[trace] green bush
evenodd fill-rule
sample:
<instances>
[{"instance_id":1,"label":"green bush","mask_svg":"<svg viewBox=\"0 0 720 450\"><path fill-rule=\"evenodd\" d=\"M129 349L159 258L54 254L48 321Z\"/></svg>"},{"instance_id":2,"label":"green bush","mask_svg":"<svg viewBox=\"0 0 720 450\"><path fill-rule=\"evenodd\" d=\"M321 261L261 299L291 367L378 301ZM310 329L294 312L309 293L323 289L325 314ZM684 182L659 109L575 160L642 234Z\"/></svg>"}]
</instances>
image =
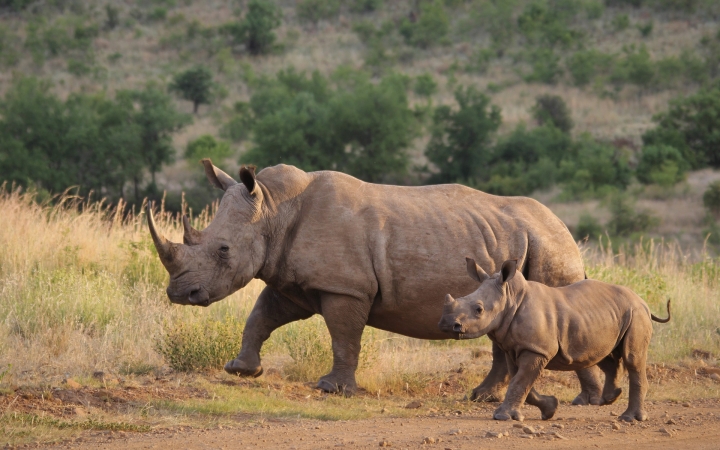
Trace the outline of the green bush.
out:
<instances>
[{"instance_id":1,"label":"green bush","mask_svg":"<svg viewBox=\"0 0 720 450\"><path fill-rule=\"evenodd\" d=\"M703 204L712 214L716 215L720 214L720 181L715 181L709 185L707 189L703 195Z\"/></svg>"},{"instance_id":2,"label":"green bush","mask_svg":"<svg viewBox=\"0 0 720 450\"><path fill-rule=\"evenodd\" d=\"M221 320L205 320L192 323L180 322L167 327L164 333L157 341L156 348L170 366L177 371L197 371L221 369L226 362L235 358L239 350L244 324L235 318L229 316Z\"/></svg>"},{"instance_id":3,"label":"green bush","mask_svg":"<svg viewBox=\"0 0 720 450\"><path fill-rule=\"evenodd\" d=\"M466 88L460 87L455 91L455 98L459 106L458 110L454 111L447 105L439 106L434 110L431 138L425 151L426 156L440 171L431 177L430 182L455 182L459 180L468 181L477 176L479 171L484 167L491 157L490 148L492 137L502 122L500 110L496 105L490 105L490 98L471 86Z\"/></svg>"},{"instance_id":4,"label":"green bush","mask_svg":"<svg viewBox=\"0 0 720 450\"><path fill-rule=\"evenodd\" d=\"M614 59L612 55L606 54L593 49L589 50L582 50L574 53L567 59L566 64L568 70L572 78L573 82L576 86L585 86L598 76L608 75L612 70Z\"/></svg>"},{"instance_id":5,"label":"green bush","mask_svg":"<svg viewBox=\"0 0 720 450\"><path fill-rule=\"evenodd\" d=\"M529 43L545 48L558 46L567 47L580 41L582 37L582 32L568 27L580 9L580 3L572 0L568 1L557 0L550 2L529 2L517 19L517 27Z\"/></svg>"},{"instance_id":6,"label":"green bush","mask_svg":"<svg viewBox=\"0 0 720 450\"><path fill-rule=\"evenodd\" d=\"M383 0L353 0L350 6L351 11L358 13L366 13L375 11L382 6Z\"/></svg>"},{"instance_id":7,"label":"green bush","mask_svg":"<svg viewBox=\"0 0 720 450\"><path fill-rule=\"evenodd\" d=\"M604 228L597 219L589 213L585 212L580 216L578 224L574 231L574 236L576 240L584 240L582 239L594 240L598 239L604 232Z\"/></svg>"},{"instance_id":8,"label":"green bush","mask_svg":"<svg viewBox=\"0 0 720 450\"><path fill-rule=\"evenodd\" d=\"M656 128L650 130L643 135L643 141L646 146L653 145L664 145L676 148L680 151L684 160L688 162L694 170L708 165L715 168L720 168L720 120L720 88L713 89L703 89L694 94L687 97L681 97L671 101L668 110L653 117L653 121L657 123Z\"/></svg>"},{"instance_id":9,"label":"green bush","mask_svg":"<svg viewBox=\"0 0 720 450\"><path fill-rule=\"evenodd\" d=\"M155 22L160 21L164 21L167 17L167 8L163 7L154 7L147 15L147 20Z\"/></svg>"},{"instance_id":10,"label":"green bush","mask_svg":"<svg viewBox=\"0 0 720 450\"><path fill-rule=\"evenodd\" d=\"M560 65L560 58L551 48L538 48L531 51L529 55L529 62L531 63L532 71L524 77L525 81L530 82L539 82L547 84L555 84L562 73Z\"/></svg>"},{"instance_id":11,"label":"green bush","mask_svg":"<svg viewBox=\"0 0 720 450\"><path fill-rule=\"evenodd\" d=\"M333 18L338 14L340 6L340 0L301 0L297 4L296 11L298 18L302 21L316 24L321 20L327 20Z\"/></svg>"},{"instance_id":12,"label":"green bush","mask_svg":"<svg viewBox=\"0 0 720 450\"><path fill-rule=\"evenodd\" d=\"M106 16L105 24L105 28L111 30L116 28L119 24L119 9L115 6L111 4L106 4L105 8Z\"/></svg>"},{"instance_id":13,"label":"green bush","mask_svg":"<svg viewBox=\"0 0 720 450\"><path fill-rule=\"evenodd\" d=\"M588 20L595 20L601 18L605 11L604 4L599 0L589 0L585 2L584 1L583 5L585 9Z\"/></svg>"},{"instance_id":14,"label":"green bush","mask_svg":"<svg viewBox=\"0 0 720 450\"><path fill-rule=\"evenodd\" d=\"M642 37L649 37L653 30L654 26L654 23L651 19L650 21L644 24L640 24L636 25L636 26Z\"/></svg>"},{"instance_id":15,"label":"green bush","mask_svg":"<svg viewBox=\"0 0 720 450\"><path fill-rule=\"evenodd\" d=\"M689 166L678 150L672 147L664 145L653 145L644 147L641 154L640 160L636 169L636 175L639 181L644 184L657 184L661 186L668 187L672 186L679 182L684 180Z\"/></svg>"},{"instance_id":16,"label":"green bush","mask_svg":"<svg viewBox=\"0 0 720 450\"><path fill-rule=\"evenodd\" d=\"M228 142L218 141L211 135L203 135L188 143L184 157L189 160L198 161L204 158L209 158L218 164L231 156L232 151Z\"/></svg>"},{"instance_id":17,"label":"green bush","mask_svg":"<svg viewBox=\"0 0 720 450\"><path fill-rule=\"evenodd\" d=\"M437 83L429 73L425 73L418 76L415 80L413 89L416 95L428 98L437 93L438 89Z\"/></svg>"},{"instance_id":18,"label":"green bush","mask_svg":"<svg viewBox=\"0 0 720 450\"><path fill-rule=\"evenodd\" d=\"M624 190L630 183L632 172L628 164L628 157L619 150L612 146L595 140L588 135L582 135L573 145L572 156L561 161L559 178L563 185L563 192L561 197L568 199L595 197L601 197L618 190Z\"/></svg>"},{"instance_id":19,"label":"green bush","mask_svg":"<svg viewBox=\"0 0 720 450\"><path fill-rule=\"evenodd\" d=\"M611 214L611 218L608 222L607 227L611 235L623 237L646 233L659 225L659 219L648 212L649 211L638 210L633 199L626 194L618 193L610 197L608 208Z\"/></svg>"},{"instance_id":20,"label":"green bush","mask_svg":"<svg viewBox=\"0 0 720 450\"><path fill-rule=\"evenodd\" d=\"M655 66L644 44L639 49L633 45L623 47L624 55L619 59L611 76L612 82L619 86L628 82L644 88L649 87L654 81L656 72Z\"/></svg>"},{"instance_id":21,"label":"green bush","mask_svg":"<svg viewBox=\"0 0 720 450\"><path fill-rule=\"evenodd\" d=\"M471 72L482 74L486 73L489 68L491 61L496 58L497 52L493 50L485 48L480 48L475 51L470 58L470 62L466 65L466 71Z\"/></svg>"},{"instance_id":22,"label":"green bush","mask_svg":"<svg viewBox=\"0 0 720 450\"><path fill-rule=\"evenodd\" d=\"M449 31L450 21L441 0L436 0L432 2L423 3L421 7L421 11L419 19L414 23L407 19L403 21L400 27L400 32L403 36L407 44L417 47L426 48L439 44L447 43L446 38Z\"/></svg>"},{"instance_id":23,"label":"green bush","mask_svg":"<svg viewBox=\"0 0 720 450\"><path fill-rule=\"evenodd\" d=\"M175 92L181 95L183 99L193 102L193 112L197 113L200 104L207 104L211 102L212 98L213 78L212 74L208 68L204 66L198 65L174 76L169 88L170 92Z\"/></svg>"},{"instance_id":24,"label":"green bush","mask_svg":"<svg viewBox=\"0 0 720 450\"><path fill-rule=\"evenodd\" d=\"M544 94L536 98L536 102L532 110L533 117L540 126L547 124L554 126L565 133L569 133L573 126L573 123L570 112L562 97L556 95Z\"/></svg>"},{"instance_id":25,"label":"green bush","mask_svg":"<svg viewBox=\"0 0 720 450\"><path fill-rule=\"evenodd\" d=\"M622 13L617 15L613 18L612 23L613 29L616 31L623 31L630 27L630 20L627 14Z\"/></svg>"},{"instance_id":26,"label":"green bush","mask_svg":"<svg viewBox=\"0 0 720 450\"><path fill-rule=\"evenodd\" d=\"M247 139L252 128L254 122L251 109L249 103L243 102L236 102L234 106L234 111L230 120L223 125L220 130L220 135L235 142L239 142Z\"/></svg>"}]
</instances>

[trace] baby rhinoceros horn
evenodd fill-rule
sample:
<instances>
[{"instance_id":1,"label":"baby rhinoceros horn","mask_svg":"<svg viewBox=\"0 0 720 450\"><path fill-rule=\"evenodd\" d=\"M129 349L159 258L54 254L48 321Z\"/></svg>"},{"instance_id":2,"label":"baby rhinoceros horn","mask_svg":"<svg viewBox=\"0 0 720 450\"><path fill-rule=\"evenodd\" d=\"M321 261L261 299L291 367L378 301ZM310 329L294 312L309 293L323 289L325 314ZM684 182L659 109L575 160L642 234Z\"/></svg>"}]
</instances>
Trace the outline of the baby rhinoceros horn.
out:
<instances>
[{"instance_id":1,"label":"baby rhinoceros horn","mask_svg":"<svg viewBox=\"0 0 720 450\"><path fill-rule=\"evenodd\" d=\"M450 294L446 294L444 306L444 313L447 314L451 313L457 303L457 299L456 301Z\"/></svg>"}]
</instances>

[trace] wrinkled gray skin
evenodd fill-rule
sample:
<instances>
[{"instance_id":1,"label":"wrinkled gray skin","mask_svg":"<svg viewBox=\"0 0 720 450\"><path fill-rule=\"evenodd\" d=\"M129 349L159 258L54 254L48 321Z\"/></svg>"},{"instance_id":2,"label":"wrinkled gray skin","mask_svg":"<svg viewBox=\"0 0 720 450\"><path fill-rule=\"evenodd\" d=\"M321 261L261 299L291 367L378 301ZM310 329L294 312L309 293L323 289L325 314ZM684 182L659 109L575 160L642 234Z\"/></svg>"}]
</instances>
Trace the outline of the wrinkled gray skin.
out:
<instances>
[{"instance_id":1,"label":"wrinkled gray skin","mask_svg":"<svg viewBox=\"0 0 720 450\"><path fill-rule=\"evenodd\" d=\"M643 403L647 391L646 356L652 333L652 320L665 323L670 320L670 302L668 302L668 319L659 319L651 314L646 303L630 289L593 280L584 280L565 287L555 288L526 280L522 273L517 272L517 262L513 260L504 262L499 273L489 276L472 258L467 258L467 269L469 276L482 284L475 292L456 300L448 293L439 326L443 332L454 333L458 339L470 339L486 335L505 352L511 379L504 401L493 414L496 420L524 420L519 410L523 402L539 407L544 420L552 418L559 403L554 396L542 396L532 386L544 369L570 371L598 365L605 373L605 384L602 395L603 404L611 404L620 396L622 389L617 385L622 377L620 361L624 363L630 378L629 405L619 419L631 422L648 420Z\"/></svg>"},{"instance_id":2,"label":"wrinkled gray skin","mask_svg":"<svg viewBox=\"0 0 720 450\"><path fill-rule=\"evenodd\" d=\"M245 327L240 354L224 366L227 372L244 376L259 376L262 372L259 352L264 341L280 326L321 313L331 334L334 361L332 371L320 379L318 386L326 391L352 394L356 389L355 375L363 330L366 325L421 339L447 339L456 337L437 328L444 296L448 292L461 297L477 287L455 255L470 254L487 270L494 271L507 258L518 258L527 278L553 286L566 285L585 278L580 252L565 225L544 206L530 198L493 196L459 185L401 187L366 183L345 174L329 171L307 173L291 166L280 165L262 170L256 177L254 167L241 167L239 183L204 159L205 172L212 184L225 191L213 222L203 231L193 230L185 219L184 244L167 242L149 219L151 232L160 257L171 277L166 294L176 304L207 306L245 286L252 278L261 278L267 285L257 300ZM475 400L499 398L508 378L503 352L495 347L493 366L486 380L472 392ZM582 404L601 402L600 371L580 373L582 390L575 402Z\"/></svg>"}]
</instances>

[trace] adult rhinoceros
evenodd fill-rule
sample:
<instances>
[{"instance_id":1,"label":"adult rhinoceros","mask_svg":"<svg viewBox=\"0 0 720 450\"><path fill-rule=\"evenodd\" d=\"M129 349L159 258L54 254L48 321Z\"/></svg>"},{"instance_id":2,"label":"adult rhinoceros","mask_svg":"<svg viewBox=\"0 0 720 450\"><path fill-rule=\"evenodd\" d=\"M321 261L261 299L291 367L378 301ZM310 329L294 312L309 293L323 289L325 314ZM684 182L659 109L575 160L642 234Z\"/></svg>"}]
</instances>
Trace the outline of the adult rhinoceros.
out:
<instances>
[{"instance_id":1,"label":"adult rhinoceros","mask_svg":"<svg viewBox=\"0 0 720 450\"><path fill-rule=\"evenodd\" d=\"M321 313L331 336L334 362L331 372L319 379L318 387L326 391L352 394L356 389L355 375L363 330L366 325L420 339L452 339L454 335L440 331L437 324L442 314L445 294L461 297L477 289L477 283L467 276L464 256L473 257L486 272L495 273L505 260L517 258L525 278L553 286L563 286L585 278L580 252L564 224L547 208L530 198L493 196L459 185L408 187L371 184L335 171L306 172L285 164L267 168L256 175L254 166L239 169L240 184L209 161L202 160L210 183L225 191L214 219L203 232L191 228L186 217L183 244L170 243L158 233L148 208L149 227L161 261L171 275L167 293L172 302L187 305L208 306L247 285L255 277L267 283L247 320L239 356L225 365L226 372L246 376L260 376L262 369L259 353L263 343L277 327ZM495 397L508 379L504 353L494 345L492 368L487 378L472 393L473 400ZM579 372L582 390L575 403L600 403L601 393L597 370Z\"/></svg>"}]
</instances>

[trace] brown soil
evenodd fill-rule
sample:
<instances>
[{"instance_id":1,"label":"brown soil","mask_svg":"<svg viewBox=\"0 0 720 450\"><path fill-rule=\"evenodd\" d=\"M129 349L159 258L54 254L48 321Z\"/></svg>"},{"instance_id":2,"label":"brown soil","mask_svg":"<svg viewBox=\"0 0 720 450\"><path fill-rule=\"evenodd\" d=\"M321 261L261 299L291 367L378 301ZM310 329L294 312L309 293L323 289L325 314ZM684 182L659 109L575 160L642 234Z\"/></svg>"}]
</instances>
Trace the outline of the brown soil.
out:
<instances>
[{"instance_id":1,"label":"brown soil","mask_svg":"<svg viewBox=\"0 0 720 450\"><path fill-rule=\"evenodd\" d=\"M657 402L646 405L651 419L643 423L626 424L616 421L616 415L624 410L624 404L600 407L578 407L562 404L554 420L545 421L539 420L539 414L530 407L525 408L526 419L523 425L533 427L536 432L533 436L515 426L518 422L498 422L491 419L491 414L496 404L470 405L467 412L438 415L420 409L416 418L381 418L364 420L327 422L308 420L268 420L212 429L192 430L187 428L158 430L151 433L94 432L88 433L74 441L50 448L111 449L181 448L196 449L281 448L295 449L392 447L401 448L473 449L482 448L532 448L536 446L547 448L605 448L632 445L636 449L646 448L663 449L691 447L695 449L717 449L720 445L720 400L699 400L691 403ZM510 434L500 438L488 436L490 432Z\"/></svg>"}]
</instances>

